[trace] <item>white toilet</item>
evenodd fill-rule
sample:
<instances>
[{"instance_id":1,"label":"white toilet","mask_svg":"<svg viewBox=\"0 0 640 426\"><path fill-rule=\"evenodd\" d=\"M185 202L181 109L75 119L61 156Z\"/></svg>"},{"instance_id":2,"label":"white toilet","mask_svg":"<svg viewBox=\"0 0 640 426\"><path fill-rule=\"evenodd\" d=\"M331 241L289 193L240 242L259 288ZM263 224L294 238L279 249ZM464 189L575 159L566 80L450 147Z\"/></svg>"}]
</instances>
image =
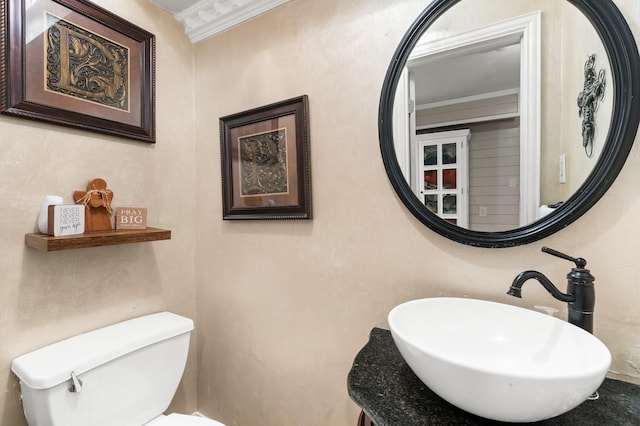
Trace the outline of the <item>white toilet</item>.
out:
<instances>
[{"instance_id":1,"label":"white toilet","mask_svg":"<svg viewBox=\"0 0 640 426\"><path fill-rule=\"evenodd\" d=\"M18 357L12 362L12 371L19 377L25 416L29 426L225 426L218 422L205 418L180 414L162 415L172 400L185 368L193 322L189 319L166 311L129 320L73 337Z\"/></svg>"}]
</instances>

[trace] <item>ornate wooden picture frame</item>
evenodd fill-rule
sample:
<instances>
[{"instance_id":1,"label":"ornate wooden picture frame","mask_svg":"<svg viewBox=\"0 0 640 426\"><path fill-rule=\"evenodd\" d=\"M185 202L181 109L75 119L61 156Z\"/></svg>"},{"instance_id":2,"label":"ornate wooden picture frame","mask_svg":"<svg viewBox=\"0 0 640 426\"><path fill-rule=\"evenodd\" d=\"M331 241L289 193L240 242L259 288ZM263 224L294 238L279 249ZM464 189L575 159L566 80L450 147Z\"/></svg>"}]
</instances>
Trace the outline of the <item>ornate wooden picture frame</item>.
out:
<instances>
[{"instance_id":1,"label":"ornate wooden picture frame","mask_svg":"<svg viewBox=\"0 0 640 426\"><path fill-rule=\"evenodd\" d=\"M227 220L242 219L312 219L308 96L302 96L220 118L220 130L222 171L223 219Z\"/></svg>"},{"instance_id":2,"label":"ornate wooden picture frame","mask_svg":"<svg viewBox=\"0 0 640 426\"><path fill-rule=\"evenodd\" d=\"M85 0L0 0L0 112L18 117L37 120L154 143L155 139L155 41L154 35Z\"/></svg>"}]
</instances>

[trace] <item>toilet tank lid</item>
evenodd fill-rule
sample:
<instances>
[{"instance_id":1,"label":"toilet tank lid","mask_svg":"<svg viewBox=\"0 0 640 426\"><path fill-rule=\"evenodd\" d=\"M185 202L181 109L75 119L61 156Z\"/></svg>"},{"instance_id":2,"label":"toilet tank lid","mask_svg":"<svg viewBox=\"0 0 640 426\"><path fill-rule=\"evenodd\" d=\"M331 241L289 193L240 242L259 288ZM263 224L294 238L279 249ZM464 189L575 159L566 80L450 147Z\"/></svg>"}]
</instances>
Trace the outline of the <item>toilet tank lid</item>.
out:
<instances>
[{"instance_id":1,"label":"toilet tank lid","mask_svg":"<svg viewBox=\"0 0 640 426\"><path fill-rule=\"evenodd\" d=\"M12 370L24 384L34 389L47 389L69 380L72 372L79 375L119 357L158 342L189 332L193 329L193 320L168 312L161 312L132 319L72 337L23 355L13 360Z\"/></svg>"}]
</instances>

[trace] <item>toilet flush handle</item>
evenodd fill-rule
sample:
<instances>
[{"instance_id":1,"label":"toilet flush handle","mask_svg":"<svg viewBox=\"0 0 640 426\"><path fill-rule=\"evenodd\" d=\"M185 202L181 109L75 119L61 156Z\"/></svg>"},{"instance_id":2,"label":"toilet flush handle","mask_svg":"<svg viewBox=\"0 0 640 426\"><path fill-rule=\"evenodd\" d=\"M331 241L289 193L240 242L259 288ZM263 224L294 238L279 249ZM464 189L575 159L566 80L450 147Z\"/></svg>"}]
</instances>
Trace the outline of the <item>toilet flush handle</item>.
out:
<instances>
[{"instance_id":1,"label":"toilet flush handle","mask_svg":"<svg viewBox=\"0 0 640 426\"><path fill-rule=\"evenodd\" d=\"M71 375L72 384L69 387L69 391L75 393L80 393L82 388L82 382L76 375L72 370Z\"/></svg>"}]
</instances>

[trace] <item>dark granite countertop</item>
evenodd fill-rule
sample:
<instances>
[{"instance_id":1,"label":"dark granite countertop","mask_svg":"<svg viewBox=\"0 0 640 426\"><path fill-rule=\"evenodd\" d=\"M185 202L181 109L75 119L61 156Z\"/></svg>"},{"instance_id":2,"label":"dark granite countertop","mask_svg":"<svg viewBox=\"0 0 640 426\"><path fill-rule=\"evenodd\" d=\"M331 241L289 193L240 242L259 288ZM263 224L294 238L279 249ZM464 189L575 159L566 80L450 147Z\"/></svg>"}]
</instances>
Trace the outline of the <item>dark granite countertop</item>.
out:
<instances>
[{"instance_id":1,"label":"dark granite countertop","mask_svg":"<svg viewBox=\"0 0 640 426\"><path fill-rule=\"evenodd\" d=\"M443 400L435 394L415 376L398 351L388 330L373 328L370 334L370 340L357 355L348 377L348 390L351 397L363 410L377 426L448 425L483 425L510 424L488 420L465 412ZM578 425L583 426L596 425L601 426L640 425L640 386L607 378L599 389L600 399L592 401L586 401L571 411L555 418L528 425L556 425L560 426Z\"/></svg>"}]
</instances>

